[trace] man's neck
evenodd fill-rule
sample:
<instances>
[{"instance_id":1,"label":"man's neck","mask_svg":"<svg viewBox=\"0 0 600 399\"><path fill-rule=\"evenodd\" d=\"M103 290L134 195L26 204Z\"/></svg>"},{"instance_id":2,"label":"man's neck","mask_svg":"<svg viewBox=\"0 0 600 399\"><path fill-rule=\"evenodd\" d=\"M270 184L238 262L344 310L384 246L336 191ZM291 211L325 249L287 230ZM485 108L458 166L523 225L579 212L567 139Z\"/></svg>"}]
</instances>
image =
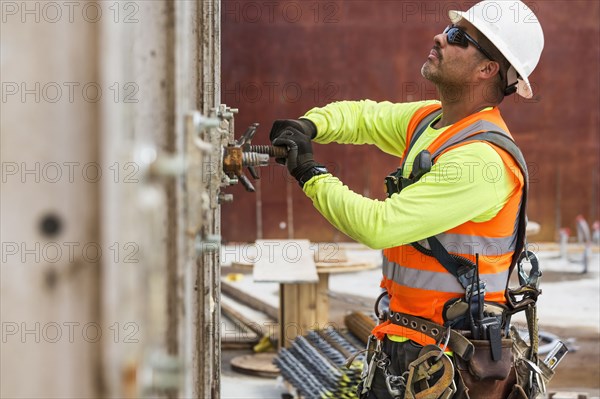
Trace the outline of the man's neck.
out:
<instances>
[{"instance_id":1,"label":"man's neck","mask_svg":"<svg viewBox=\"0 0 600 399\"><path fill-rule=\"evenodd\" d=\"M497 105L485 100L479 91L470 86L460 89L455 88L449 89L438 89L442 106L442 117L432 126L438 129L447 126L449 126L488 107L493 107Z\"/></svg>"}]
</instances>

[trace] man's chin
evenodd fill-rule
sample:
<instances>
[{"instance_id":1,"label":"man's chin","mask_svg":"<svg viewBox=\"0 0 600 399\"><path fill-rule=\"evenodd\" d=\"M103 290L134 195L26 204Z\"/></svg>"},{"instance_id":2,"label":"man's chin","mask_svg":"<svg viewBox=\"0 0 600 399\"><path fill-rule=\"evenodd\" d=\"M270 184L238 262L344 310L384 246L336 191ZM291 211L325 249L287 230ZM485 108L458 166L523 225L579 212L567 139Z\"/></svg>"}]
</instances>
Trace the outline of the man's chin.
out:
<instances>
[{"instance_id":1,"label":"man's chin","mask_svg":"<svg viewBox=\"0 0 600 399\"><path fill-rule=\"evenodd\" d=\"M423 64L423 65L421 69L421 74L424 78L428 80L432 80L433 75L432 73L430 64L428 60Z\"/></svg>"}]
</instances>

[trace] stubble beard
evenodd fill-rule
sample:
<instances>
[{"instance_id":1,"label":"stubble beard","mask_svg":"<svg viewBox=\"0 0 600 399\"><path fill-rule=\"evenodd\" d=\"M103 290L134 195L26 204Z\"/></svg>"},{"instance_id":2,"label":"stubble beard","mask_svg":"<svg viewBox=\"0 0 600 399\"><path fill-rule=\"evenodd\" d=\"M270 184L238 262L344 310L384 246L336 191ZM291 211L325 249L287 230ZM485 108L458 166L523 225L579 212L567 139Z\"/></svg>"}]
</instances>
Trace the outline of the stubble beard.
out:
<instances>
[{"instance_id":1,"label":"stubble beard","mask_svg":"<svg viewBox=\"0 0 600 399\"><path fill-rule=\"evenodd\" d=\"M421 75L426 79L430 81L435 84L440 82L439 75L440 74L433 70L433 65L427 60L423 65L421 69Z\"/></svg>"},{"instance_id":2,"label":"stubble beard","mask_svg":"<svg viewBox=\"0 0 600 399\"><path fill-rule=\"evenodd\" d=\"M456 84L456 82L449 81L447 74L442 73L438 67L437 69L435 65L427 60L423 65L421 69L421 73L424 78L428 80L435 85L438 92L441 95L450 99L460 98L461 86Z\"/></svg>"}]
</instances>

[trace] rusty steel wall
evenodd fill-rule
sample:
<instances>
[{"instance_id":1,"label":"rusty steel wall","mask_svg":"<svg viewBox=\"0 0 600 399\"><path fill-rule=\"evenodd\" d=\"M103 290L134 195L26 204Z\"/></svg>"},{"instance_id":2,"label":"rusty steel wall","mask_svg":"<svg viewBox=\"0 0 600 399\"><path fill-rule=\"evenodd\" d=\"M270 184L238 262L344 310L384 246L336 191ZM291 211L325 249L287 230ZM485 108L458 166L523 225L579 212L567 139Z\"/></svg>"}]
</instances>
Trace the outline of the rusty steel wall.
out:
<instances>
[{"instance_id":1,"label":"rusty steel wall","mask_svg":"<svg viewBox=\"0 0 600 399\"><path fill-rule=\"evenodd\" d=\"M297 118L313 107L325 105L331 101L367 99L402 102L436 98L435 88L421 77L420 69L432 45L433 37L448 24L447 11L458 7L465 10L475 2L403 1L288 1L262 2L226 0L222 4L222 69L221 92L223 102L240 109L235 124L240 132L253 121L261 123L255 143L267 143L271 123L278 118ZM536 13L544 29L546 45L540 63L531 77L536 95L532 101L513 96L502 102L501 111L530 164L532 184L528 214L530 219L541 223L541 233L531 238L538 240L554 240L558 224L574 228L574 217L582 213L590 222L598 218L599 102L600 3L596 1L563 1L526 1ZM230 241L252 241L258 237L270 238L294 236L320 240L348 240L322 218L280 165L262 169L263 176L259 196L244 193L240 186L229 189L235 196L234 203L223 206L223 238ZM398 161L373 147L330 144L326 146L315 145L315 158L324 163L353 190L372 198L383 198L383 177L397 166Z\"/></svg>"}]
</instances>

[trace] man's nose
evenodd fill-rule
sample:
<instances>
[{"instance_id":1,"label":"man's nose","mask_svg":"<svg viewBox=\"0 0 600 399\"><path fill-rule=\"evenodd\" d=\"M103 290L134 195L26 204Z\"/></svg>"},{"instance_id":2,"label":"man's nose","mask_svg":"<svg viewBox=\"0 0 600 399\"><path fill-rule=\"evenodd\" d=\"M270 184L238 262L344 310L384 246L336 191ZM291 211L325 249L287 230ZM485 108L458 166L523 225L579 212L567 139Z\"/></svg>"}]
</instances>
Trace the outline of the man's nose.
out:
<instances>
[{"instance_id":1,"label":"man's nose","mask_svg":"<svg viewBox=\"0 0 600 399\"><path fill-rule=\"evenodd\" d=\"M441 47L446 44L445 39L446 41L446 34L442 33L438 33L440 34L436 34L433 38L434 43L439 47Z\"/></svg>"}]
</instances>

